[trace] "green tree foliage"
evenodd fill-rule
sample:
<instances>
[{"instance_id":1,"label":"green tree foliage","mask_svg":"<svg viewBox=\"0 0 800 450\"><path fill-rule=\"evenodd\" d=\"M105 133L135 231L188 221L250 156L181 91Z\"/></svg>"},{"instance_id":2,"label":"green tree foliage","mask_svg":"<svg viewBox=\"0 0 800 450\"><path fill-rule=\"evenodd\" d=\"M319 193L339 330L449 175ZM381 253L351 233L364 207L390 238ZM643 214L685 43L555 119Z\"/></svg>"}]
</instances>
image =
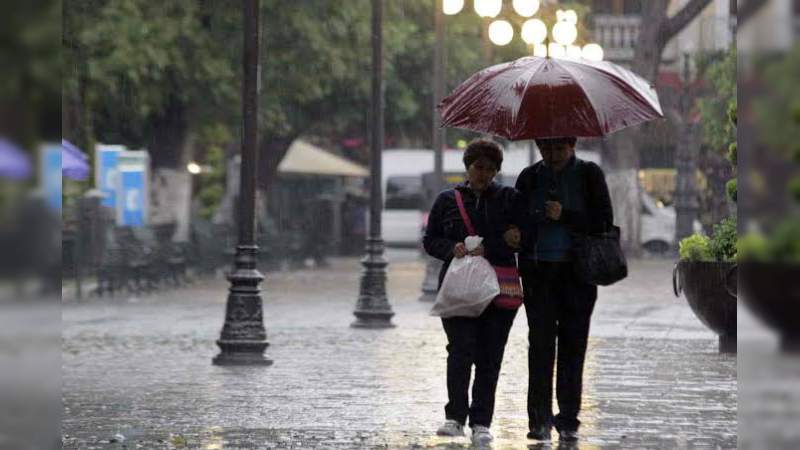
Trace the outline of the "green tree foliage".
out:
<instances>
[{"instance_id":1,"label":"green tree foliage","mask_svg":"<svg viewBox=\"0 0 800 450\"><path fill-rule=\"evenodd\" d=\"M199 162L203 171L195 177L194 189L198 205L198 215L204 219L210 220L219 206L225 193L226 165L224 147L231 139L228 129L224 125L208 126L199 133L199 138L207 144L205 155Z\"/></svg>"},{"instance_id":2,"label":"green tree foliage","mask_svg":"<svg viewBox=\"0 0 800 450\"><path fill-rule=\"evenodd\" d=\"M144 0L72 0L64 10L64 39L67 68L64 85L69 96L86 89L80 105L91 112L92 127L97 140L150 148L155 164L162 162L174 168L180 161L179 155L188 132L213 121L226 121L238 97L236 60L238 53L231 39L238 35L239 22L225 7L233 8L233 1L203 2L184 0L156 2Z\"/></svg>"},{"instance_id":3,"label":"green tree foliage","mask_svg":"<svg viewBox=\"0 0 800 450\"><path fill-rule=\"evenodd\" d=\"M12 138L24 147L30 149L41 139L56 140L60 137L60 107L62 62L60 58L60 48L57 43L61 32L60 26L61 2L56 0L32 0L25 2L15 2L11 5L4 5L4 10L0 17L0 64L2 68L0 75L0 135Z\"/></svg>"},{"instance_id":4,"label":"green tree foliage","mask_svg":"<svg viewBox=\"0 0 800 450\"><path fill-rule=\"evenodd\" d=\"M720 60L709 65L705 72L705 78L710 82L712 95L711 97L698 100L698 104L704 131L704 139L711 148L721 152L725 151L731 143L736 140L736 129L735 120L737 105L736 47L732 47L725 56Z\"/></svg>"},{"instance_id":5,"label":"green tree foliage","mask_svg":"<svg viewBox=\"0 0 800 450\"><path fill-rule=\"evenodd\" d=\"M773 149L784 152L791 157L800 138L800 87L797 82L797 75L800 71L800 45L795 45L793 50L779 61L769 64L766 69L762 84L768 88L766 94L754 101L755 116L760 138Z\"/></svg>"},{"instance_id":6,"label":"green tree foliage","mask_svg":"<svg viewBox=\"0 0 800 450\"><path fill-rule=\"evenodd\" d=\"M714 226L714 232L712 237L709 242L709 248L712 258L717 261L730 261L735 259L737 250L737 221L735 217L730 217L723 220L718 224Z\"/></svg>"},{"instance_id":7,"label":"green tree foliage","mask_svg":"<svg viewBox=\"0 0 800 450\"><path fill-rule=\"evenodd\" d=\"M64 87L67 97L91 112L91 126L97 140L150 148L157 166L162 158L158 153L180 153L185 137L208 125L223 124L236 131L240 116L242 22L240 2L235 0L154 2L147 0L72 0L64 12L64 34L66 69ZM261 18L261 61L260 126L262 143L309 133L330 141L351 135L367 136L371 62L370 29L371 8L368 0L341 1L311 0L293 3L290 8L280 0L263 0ZM386 90L386 137L429 137L432 109L431 89L433 34L433 3L429 0L410 0L402 2L386 2L384 17L384 70ZM480 19L472 13L448 18L448 75L458 82L482 66L480 47ZM167 158L167 165L175 166L180 159L174 154ZM78 98L84 87L85 98Z\"/></svg>"}]
</instances>

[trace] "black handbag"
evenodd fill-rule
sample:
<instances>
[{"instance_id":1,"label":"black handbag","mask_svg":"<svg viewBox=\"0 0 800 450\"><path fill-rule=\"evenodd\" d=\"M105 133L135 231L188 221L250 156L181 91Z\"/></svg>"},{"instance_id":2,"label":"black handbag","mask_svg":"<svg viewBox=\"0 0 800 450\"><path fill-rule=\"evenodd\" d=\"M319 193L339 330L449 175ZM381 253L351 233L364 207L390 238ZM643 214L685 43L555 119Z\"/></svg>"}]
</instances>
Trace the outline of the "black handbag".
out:
<instances>
[{"instance_id":1,"label":"black handbag","mask_svg":"<svg viewBox=\"0 0 800 450\"><path fill-rule=\"evenodd\" d=\"M607 286L617 282L627 277L628 272L626 259L620 244L620 228L613 225L601 234L584 234L576 233L572 234L574 271L577 278L582 282L593 285Z\"/></svg>"}]
</instances>

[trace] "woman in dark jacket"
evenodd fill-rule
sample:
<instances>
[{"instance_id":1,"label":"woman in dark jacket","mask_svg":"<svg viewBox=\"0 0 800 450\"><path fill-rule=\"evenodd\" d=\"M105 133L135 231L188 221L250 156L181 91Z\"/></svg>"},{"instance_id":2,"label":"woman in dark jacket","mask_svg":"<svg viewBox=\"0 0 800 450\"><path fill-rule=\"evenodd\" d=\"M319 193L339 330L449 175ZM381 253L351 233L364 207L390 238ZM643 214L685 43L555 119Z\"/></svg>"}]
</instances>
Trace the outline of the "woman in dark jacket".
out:
<instances>
[{"instance_id":1,"label":"woman in dark jacket","mask_svg":"<svg viewBox=\"0 0 800 450\"><path fill-rule=\"evenodd\" d=\"M461 258L468 254L484 256L493 266L516 267L514 250L505 243L503 235L513 220L514 203L517 199L515 189L497 184L493 180L502 165L503 155L499 144L479 138L468 145L463 158L467 174L467 182L439 194L431 210L423 242L426 252L444 262L439 278L440 286L452 258ZM494 409L495 392L505 345L519 304L493 303L477 318L461 317L443 318L442 323L448 339L447 378L448 402L445 408L446 422L436 431L439 436L464 436L463 427L469 416L473 443L486 443L493 439L489 431ZM460 192L468 215L478 235L483 237L482 245L469 254L463 241L469 235L456 203L455 191ZM472 404L468 405L470 377L473 363L475 367L475 378L472 389Z\"/></svg>"}]
</instances>

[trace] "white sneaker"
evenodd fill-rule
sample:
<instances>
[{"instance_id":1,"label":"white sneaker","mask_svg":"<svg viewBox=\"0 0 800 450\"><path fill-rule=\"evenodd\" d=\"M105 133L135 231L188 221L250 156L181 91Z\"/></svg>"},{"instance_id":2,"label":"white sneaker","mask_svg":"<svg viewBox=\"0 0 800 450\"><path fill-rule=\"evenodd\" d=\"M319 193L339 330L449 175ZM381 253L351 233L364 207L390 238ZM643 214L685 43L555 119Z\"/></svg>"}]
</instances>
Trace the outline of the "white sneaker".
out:
<instances>
[{"instance_id":1,"label":"white sneaker","mask_svg":"<svg viewBox=\"0 0 800 450\"><path fill-rule=\"evenodd\" d=\"M472 429L472 440L473 444L478 445L484 445L489 443L493 441L493 437L488 427L483 426L479 425L475 425Z\"/></svg>"},{"instance_id":2,"label":"white sneaker","mask_svg":"<svg viewBox=\"0 0 800 450\"><path fill-rule=\"evenodd\" d=\"M463 426L455 420L447 419L442 426L440 426L436 433L439 436L454 436L452 437L464 436Z\"/></svg>"}]
</instances>

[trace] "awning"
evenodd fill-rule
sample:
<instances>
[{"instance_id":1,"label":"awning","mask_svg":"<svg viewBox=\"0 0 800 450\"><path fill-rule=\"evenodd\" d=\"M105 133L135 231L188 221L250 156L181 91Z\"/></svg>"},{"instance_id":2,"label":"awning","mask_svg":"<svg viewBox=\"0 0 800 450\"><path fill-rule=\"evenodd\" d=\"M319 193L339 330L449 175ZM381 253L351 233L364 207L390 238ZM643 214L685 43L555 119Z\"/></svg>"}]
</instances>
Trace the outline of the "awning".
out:
<instances>
[{"instance_id":1,"label":"awning","mask_svg":"<svg viewBox=\"0 0 800 450\"><path fill-rule=\"evenodd\" d=\"M78 147L66 140L62 138L62 174L66 177L75 180L84 180L88 178L90 170L88 158Z\"/></svg>"},{"instance_id":2,"label":"awning","mask_svg":"<svg viewBox=\"0 0 800 450\"><path fill-rule=\"evenodd\" d=\"M333 154L305 141L298 139L293 142L278 167L278 172L284 174L299 174L333 176L362 177L369 177L369 172L365 167Z\"/></svg>"},{"instance_id":3,"label":"awning","mask_svg":"<svg viewBox=\"0 0 800 450\"><path fill-rule=\"evenodd\" d=\"M4 138L0 138L0 177L18 180L27 179L31 174L31 169L30 156L11 142Z\"/></svg>"}]
</instances>

